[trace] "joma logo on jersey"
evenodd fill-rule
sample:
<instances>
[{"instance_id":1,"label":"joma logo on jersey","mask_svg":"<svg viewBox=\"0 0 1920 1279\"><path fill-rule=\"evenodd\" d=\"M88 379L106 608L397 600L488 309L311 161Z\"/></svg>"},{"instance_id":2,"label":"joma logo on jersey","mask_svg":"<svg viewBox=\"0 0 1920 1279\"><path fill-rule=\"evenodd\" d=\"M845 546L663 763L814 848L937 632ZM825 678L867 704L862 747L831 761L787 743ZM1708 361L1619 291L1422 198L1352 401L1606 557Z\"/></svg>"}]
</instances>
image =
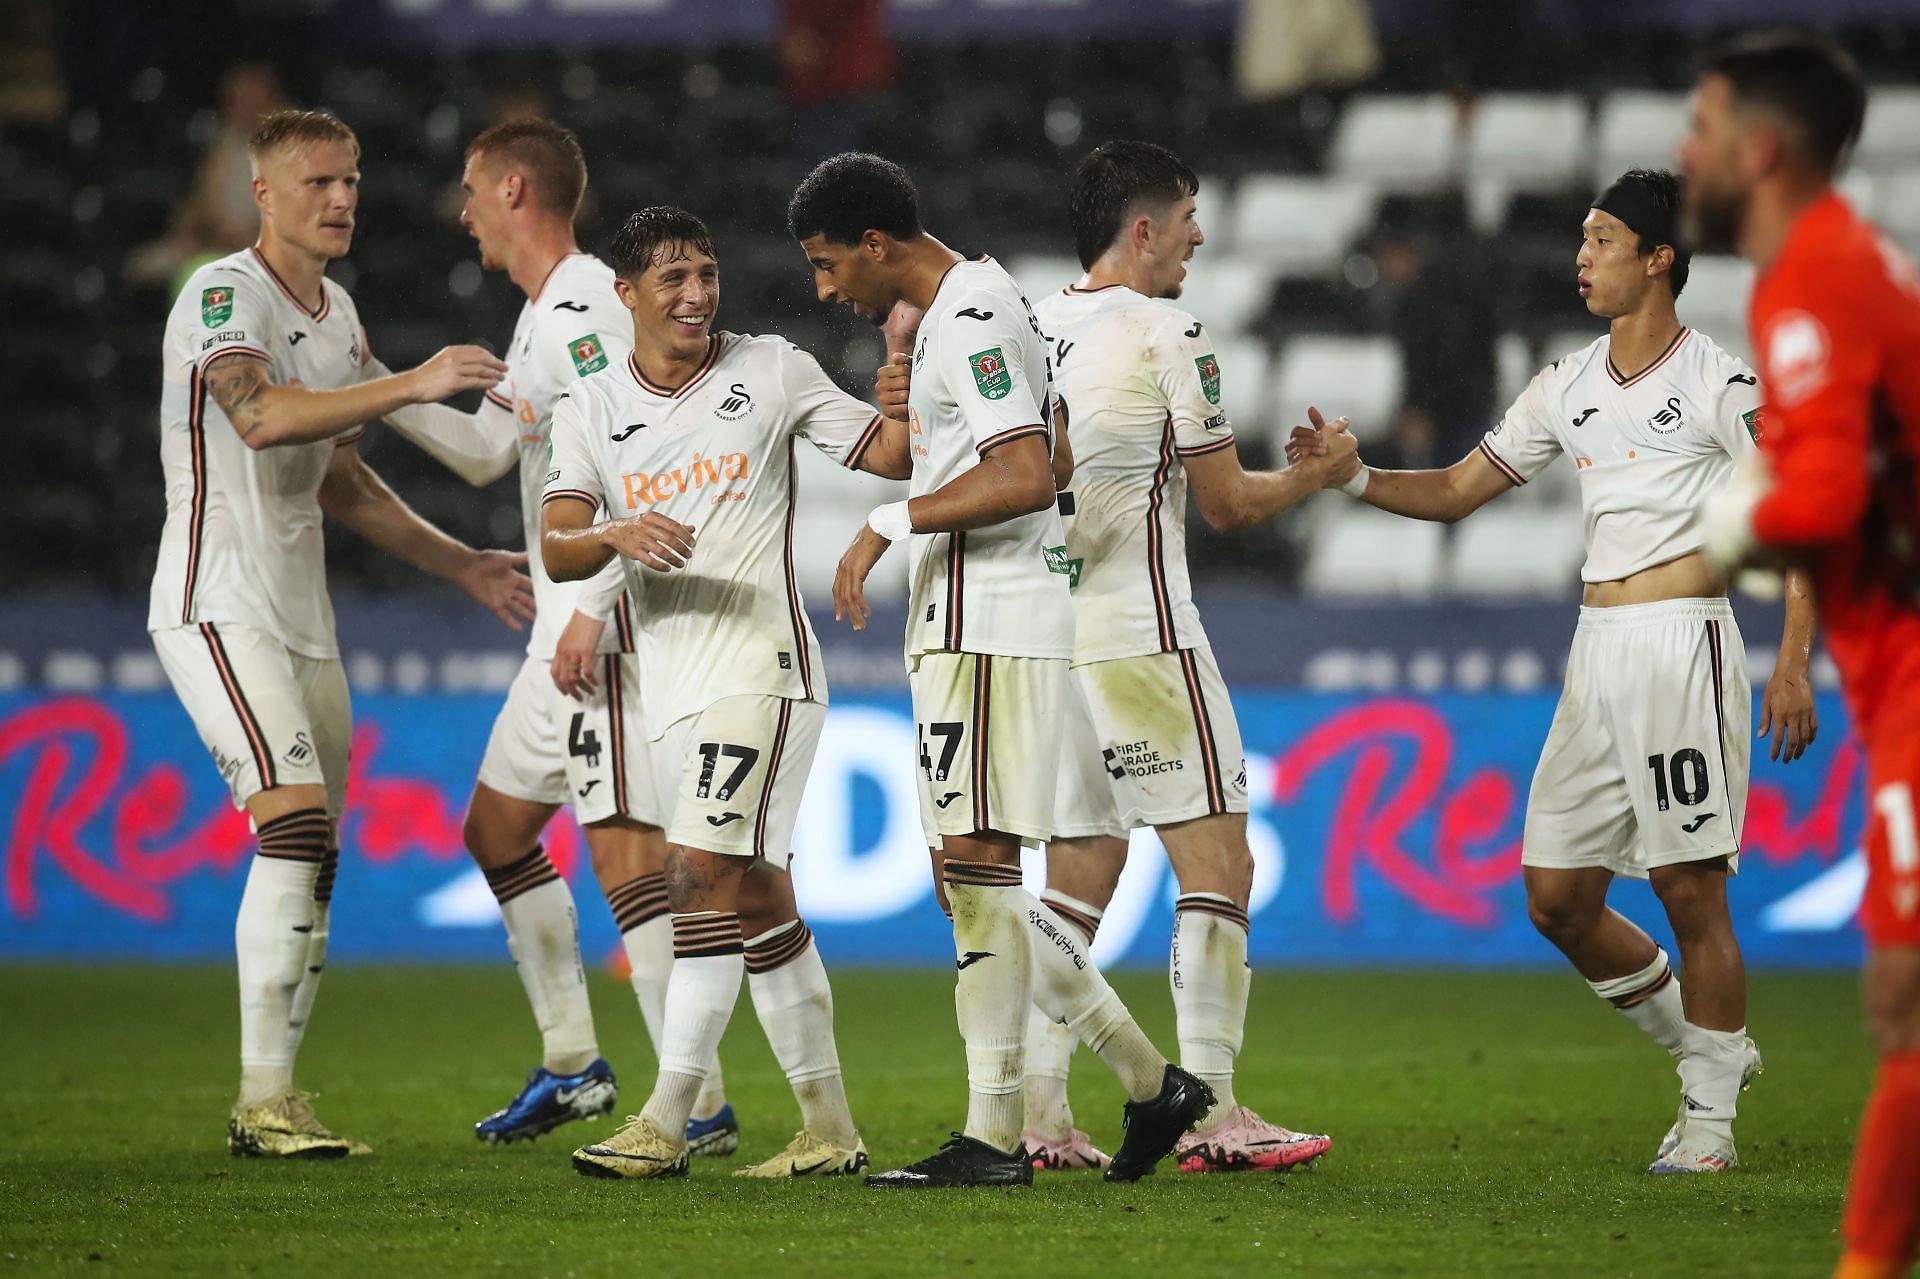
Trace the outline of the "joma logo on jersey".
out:
<instances>
[{"instance_id":1,"label":"joma logo on jersey","mask_svg":"<svg viewBox=\"0 0 1920 1279\"><path fill-rule=\"evenodd\" d=\"M234 303L234 290L228 286L215 286L204 289L202 295L202 314L204 325L208 328L218 328L227 322L232 315Z\"/></svg>"},{"instance_id":2,"label":"joma logo on jersey","mask_svg":"<svg viewBox=\"0 0 1920 1279\"><path fill-rule=\"evenodd\" d=\"M1648 419L1648 427L1660 433L1670 433L1679 429L1684 425L1681 412L1682 404L1678 397L1670 397L1663 408L1658 411Z\"/></svg>"},{"instance_id":3,"label":"joma logo on jersey","mask_svg":"<svg viewBox=\"0 0 1920 1279\"><path fill-rule=\"evenodd\" d=\"M730 421L739 420L752 410L753 404L752 397L742 383L737 382L730 386L728 396L714 410L714 415L721 420Z\"/></svg>"},{"instance_id":4,"label":"joma logo on jersey","mask_svg":"<svg viewBox=\"0 0 1920 1279\"><path fill-rule=\"evenodd\" d=\"M627 509L631 510L665 501L694 489L749 478L749 460L747 454L734 452L707 459L696 453L687 465L656 473L634 472L623 476Z\"/></svg>"}]
</instances>

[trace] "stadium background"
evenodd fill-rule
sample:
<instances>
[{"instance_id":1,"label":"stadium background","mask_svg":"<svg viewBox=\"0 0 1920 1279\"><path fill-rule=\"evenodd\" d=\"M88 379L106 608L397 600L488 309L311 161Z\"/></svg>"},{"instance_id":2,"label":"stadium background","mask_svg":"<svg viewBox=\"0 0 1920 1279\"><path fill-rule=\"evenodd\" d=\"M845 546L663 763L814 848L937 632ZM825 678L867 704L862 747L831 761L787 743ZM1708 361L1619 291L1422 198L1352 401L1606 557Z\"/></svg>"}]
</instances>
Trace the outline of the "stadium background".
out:
<instances>
[{"instance_id":1,"label":"stadium background","mask_svg":"<svg viewBox=\"0 0 1920 1279\"><path fill-rule=\"evenodd\" d=\"M723 327L787 334L858 391L880 355L875 335L815 302L782 218L786 193L812 159L853 144L883 151L917 175L930 229L961 249L994 252L1035 295L1073 277L1061 192L1064 169L1098 140L1135 135L1172 145L1202 174L1203 248L1183 302L1219 333L1227 402L1251 465L1312 401L1353 415L1370 461L1445 465L1461 454L1540 364L1599 333L1571 290L1577 224L1592 191L1628 164L1670 162L1691 50L1736 22L1810 21L1835 29L1876 83L1849 192L1899 240L1920 249L1920 23L1909 0L1626 0L1601 9L1548 0L471 0L178 0L160 23L107 0L17 0L0 11L0 276L7 300L0 349L15 441L0 532L0 957L226 957L249 839L155 663L142 623L162 507L155 430L160 330L172 289L193 260L249 242L229 166L255 111L278 100L332 107L360 133L365 177L354 251L332 274L354 292L377 352L400 368L453 341L505 342L521 299L504 278L483 276L456 219L462 145L494 119L537 109L578 130L593 174L582 245L599 250L616 218L644 203L679 202L709 219L720 241ZM1255 804L1254 962L1266 965L1548 965L1557 961L1526 923L1517 874L1521 811L1578 604L1579 520L1570 469L1450 529L1387 519L1328 496L1246 538L1191 537L1202 608L1241 713ZM459 848L459 814L520 642L442 586L344 536L331 545L329 570L356 701L355 771L333 934L337 958L501 961L505 950L491 897ZM948 955L911 809L896 558L873 630L857 636L815 608L836 698L799 836L799 898L832 963L918 964ZM1761 966L1843 965L1855 960L1862 779L1824 660L1821 741L1791 769L1756 759L1736 911L1750 960ZM418 509L475 544L517 544L514 480L471 491L389 433L373 432L367 456ZM806 478L799 551L816 607L839 551L879 490L818 465ZM1173 889L1158 856L1138 856L1100 938L1108 960L1162 963ZM1681 318L1743 351L1746 274L1736 263L1696 259ZM1753 674L1764 682L1777 637L1776 610L1740 603ZM581 893L589 949L618 949L606 909ZM579 836L562 818L549 844L568 873L583 869ZM1653 901L1637 886L1619 896L1644 921Z\"/></svg>"}]
</instances>

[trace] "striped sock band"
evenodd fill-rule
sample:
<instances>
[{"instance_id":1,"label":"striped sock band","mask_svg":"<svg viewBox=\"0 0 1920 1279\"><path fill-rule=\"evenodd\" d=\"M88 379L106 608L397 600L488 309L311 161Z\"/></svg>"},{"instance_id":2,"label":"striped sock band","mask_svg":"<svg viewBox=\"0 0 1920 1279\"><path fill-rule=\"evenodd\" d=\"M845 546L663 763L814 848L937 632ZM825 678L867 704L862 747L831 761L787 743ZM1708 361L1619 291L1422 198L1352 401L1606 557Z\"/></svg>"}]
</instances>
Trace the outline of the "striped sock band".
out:
<instances>
[{"instance_id":1,"label":"striped sock band","mask_svg":"<svg viewBox=\"0 0 1920 1279\"><path fill-rule=\"evenodd\" d=\"M1019 887L1023 881L1020 865L948 859L944 864L943 877L946 883L992 888Z\"/></svg>"},{"instance_id":2,"label":"striped sock band","mask_svg":"<svg viewBox=\"0 0 1920 1279\"><path fill-rule=\"evenodd\" d=\"M330 905L336 879L341 850L336 845L326 850L314 887L314 899L317 905L325 907Z\"/></svg>"},{"instance_id":3,"label":"striped sock band","mask_svg":"<svg viewBox=\"0 0 1920 1279\"><path fill-rule=\"evenodd\" d=\"M607 891L606 898L620 932L625 934L667 913L669 908L664 873L642 874Z\"/></svg>"},{"instance_id":4,"label":"striped sock band","mask_svg":"<svg viewBox=\"0 0 1920 1279\"><path fill-rule=\"evenodd\" d=\"M522 857L497 868L482 868L485 877L498 902L503 905L526 892L559 879L560 875L541 845L536 844L530 852Z\"/></svg>"},{"instance_id":5,"label":"striped sock band","mask_svg":"<svg viewBox=\"0 0 1920 1279\"><path fill-rule=\"evenodd\" d=\"M765 973L784 966L804 953L813 940L813 935L803 920L796 919L762 933L745 943L745 968L750 975Z\"/></svg>"},{"instance_id":6,"label":"striped sock band","mask_svg":"<svg viewBox=\"0 0 1920 1279\"><path fill-rule=\"evenodd\" d=\"M257 827L258 855L288 860L323 863L327 855L331 831L329 818L324 808L312 807L288 812Z\"/></svg>"},{"instance_id":7,"label":"striped sock band","mask_svg":"<svg viewBox=\"0 0 1920 1279\"><path fill-rule=\"evenodd\" d=\"M1089 943L1093 940L1104 912L1085 902L1053 889L1047 889L1040 896L1040 901L1049 907L1064 921L1080 931Z\"/></svg>"},{"instance_id":8,"label":"striped sock band","mask_svg":"<svg viewBox=\"0 0 1920 1279\"><path fill-rule=\"evenodd\" d=\"M1624 977L1589 983L1599 996L1623 1011L1635 1007L1656 996L1675 980L1669 957L1663 948L1656 948L1655 958L1642 970Z\"/></svg>"},{"instance_id":9,"label":"striped sock band","mask_svg":"<svg viewBox=\"0 0 1920 1279\"><path fill-rule=\"evenodd\" d=\"M1179 896L1176 900L1175 909L1176 916L1182 911L1198 911L1217 915L1233 923L1243 930L1250 930L1250 919L1248 913L1234 905L1231 899L1221 894L1206 892L1196 892Z\"/></svg>"},{"instance_id":10,"label":"striped sock band","mask_svg":"<svg viewBox=\"0 0 1920 1279\"><path fill-rule=\"evenodd\" d=\"M704 911L672 915L672 924L675 959L727 956L743 953L743 945L738 914L733 912Z\"/></svg>"}]
</instances>

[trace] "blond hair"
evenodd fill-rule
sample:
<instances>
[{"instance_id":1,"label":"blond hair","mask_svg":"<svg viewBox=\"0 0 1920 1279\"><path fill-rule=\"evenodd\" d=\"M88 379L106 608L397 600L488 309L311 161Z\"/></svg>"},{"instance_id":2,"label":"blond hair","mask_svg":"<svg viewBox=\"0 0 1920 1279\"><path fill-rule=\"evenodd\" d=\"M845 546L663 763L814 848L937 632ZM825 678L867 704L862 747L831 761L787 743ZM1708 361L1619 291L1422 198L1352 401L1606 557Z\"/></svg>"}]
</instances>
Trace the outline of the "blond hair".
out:
<instances>
[{"instance_id":1,"label":"blond hair","mask_svg":"<svg viewBox=\"0 0 1920 1279\"><path fill-rule=\"evenodd\" d=\"M344 143L350 148L356 163L360 156L360 145L352 129L331 112L322 110L282 109L266 115L249 139L248 149L256 174L263 159L279 152L327 142Z\"/></svg>"}]
</instances>

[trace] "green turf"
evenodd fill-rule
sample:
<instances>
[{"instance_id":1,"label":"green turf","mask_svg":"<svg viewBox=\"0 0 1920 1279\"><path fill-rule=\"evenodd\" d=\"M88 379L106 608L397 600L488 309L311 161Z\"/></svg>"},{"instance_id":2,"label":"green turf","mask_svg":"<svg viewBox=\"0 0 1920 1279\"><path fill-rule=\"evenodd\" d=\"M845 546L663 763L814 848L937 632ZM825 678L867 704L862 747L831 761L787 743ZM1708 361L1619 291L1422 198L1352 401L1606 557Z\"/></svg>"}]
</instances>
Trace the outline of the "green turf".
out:
<instances>
[{"instance_id":1,"label":"green turf","mask_svg":"<svg viewBox=\"0 0 1920 1279\"><path fill-rule=\"evenodd\" d=\"M1641 1171L1672 1113L1676 1083L1667 1060L1567 975L1260 973L1238 1087L1241 1096L1280 1122L1332 1132L1337 1145L1320 1167L1291 1175L1159 1176L1129 1187L1081 1174L1044 1175L1029 1191L879 1193L853 1183L743 1184L709 1160L688 1181L642 1184L581 1179L566 1160L584 1125L505 1151L479 1147L470 1124L511 1095L534 1053L531 1022L511 970L341 968L330 972L300 1070L328 1124L377 1146L373 1158L318 1165L231 1160L222 1146L237 1034L229 973L215 968L0 968L0 1026L7 1048L0 1103L0 1274L326 1274L334 1279L436 1273L667 1276L818 1274L1229 1274L1240 1268L1317 1275L1816 1275L1830 1265L1848 1151L1870 1070L1850 975L1757 975L1752 1008L1769 1071L1743 1102L1740 1173L1720 1178L1650 1178ZM965 1097L947 973L836 973L841 1048L857 1118L879 1164L918 1157L959 1122ZM730 1091L747 1131L742 1157L771 1154L797 1126L797 1113L743 997L723 1057ZM594 991L605 1048L636 1110L652 1073L643 1031L625 988L603 980ZM1082 1123L1110 1148L1118 1136L1119 1090L1097 1060L1079 1055L1073 1098ZM1116 983L1163 1046L1173 1038L1164 982L1132 973Z\"/></svg>"}]
</instances>

